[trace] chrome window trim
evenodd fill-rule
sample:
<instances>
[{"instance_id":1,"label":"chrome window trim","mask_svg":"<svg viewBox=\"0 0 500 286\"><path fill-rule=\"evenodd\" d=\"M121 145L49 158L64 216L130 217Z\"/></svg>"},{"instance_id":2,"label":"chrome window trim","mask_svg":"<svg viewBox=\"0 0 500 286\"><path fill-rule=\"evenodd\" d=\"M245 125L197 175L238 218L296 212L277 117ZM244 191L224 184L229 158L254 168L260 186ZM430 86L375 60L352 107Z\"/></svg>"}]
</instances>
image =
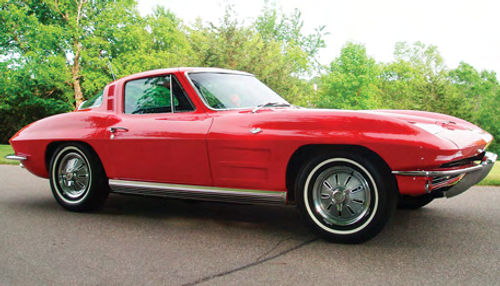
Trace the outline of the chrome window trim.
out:
<instances>
[{"instance_id":1,"label":"chrome window trim","mask_svg":"<svg viewBox=\"0 0 500 286\"><path fill-rule=\"evenodd\" d=\"M173 97L171 98L172 108L172 113L178 113L191 112L195 112L197 109L195 105L192 100L187 93L187 92L180 82L176 75L175 74L171 74L171 90L172 90L171 94L173 94L173 87L172 82L173 84L172 78L180 88L181 90L182 88L182 96L184 96L186 98L190 105L192 109L193 110L179 111L178 112L174 110L173 101Z\"/></svg>"},{"instance_id":2,"label":"chrome window trim","mask_svg":"<svg viewBox=\"0 0 500 286\"><path fill-rule=\"evenodd\" d=\"M169 75L169 79L170 91L171 108L171 112L169 113L174 113L173 95L173 90L172 79L172 75Z\"/></svg>"}]
</instances>

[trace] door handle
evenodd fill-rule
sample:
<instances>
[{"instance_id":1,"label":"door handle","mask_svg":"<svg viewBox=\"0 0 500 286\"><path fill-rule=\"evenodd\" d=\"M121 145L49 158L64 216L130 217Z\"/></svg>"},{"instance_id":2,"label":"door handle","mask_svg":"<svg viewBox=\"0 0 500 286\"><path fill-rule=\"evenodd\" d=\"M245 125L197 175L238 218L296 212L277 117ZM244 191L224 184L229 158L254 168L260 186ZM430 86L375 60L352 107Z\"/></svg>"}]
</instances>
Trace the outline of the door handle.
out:
<instances>
[{"instance_id":1,"label":"door handle","mask_svg":"<svg viewBox=\"0 0 500 286\"><path fill-rule=\"evenodd\" d=\"M111 133L115 133L117 131L122 131L127 132L128 130L127 128L123 127L109 127L108 129Z\"/></svg>"},{"instance_id":2,"label":"door handle","mask_svg":"<svg viewBox=\"0 0 500 286\"><path fill-rule=\"evenodd\" d=\"M114 139L115 138L115 134L118 130L119 131L127 132L128 130L127 128L123 127L115 126L117 127L109 127L108 130L109 130L111 134L110 139Z\"/></svg>"}]
</instances>

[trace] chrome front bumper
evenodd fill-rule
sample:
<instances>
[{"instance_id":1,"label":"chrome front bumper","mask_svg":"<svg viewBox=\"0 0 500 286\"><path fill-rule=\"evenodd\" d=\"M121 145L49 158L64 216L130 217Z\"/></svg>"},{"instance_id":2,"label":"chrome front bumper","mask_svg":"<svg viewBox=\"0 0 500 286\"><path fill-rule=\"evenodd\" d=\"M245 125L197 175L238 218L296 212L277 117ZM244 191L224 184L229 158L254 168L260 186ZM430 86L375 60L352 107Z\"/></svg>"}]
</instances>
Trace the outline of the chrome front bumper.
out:
<instances>
[{"instance_id":1,"label":"chrome front bumper","mask_svg":"<svg viewBox=\"0 0 500 286\"><path fill-rule=\"evenodd\" d=\"M491 170L497 158L496 154L490 152L486 152L480 163L474 166L461 169L438 171L393 171L393 175L420 177L424 177L429 178L426 184L426 192L431 193L438 190L443 189L442 194L447 197L453 197L465 191L485 178Z\"/></svg>"}]
</instances>

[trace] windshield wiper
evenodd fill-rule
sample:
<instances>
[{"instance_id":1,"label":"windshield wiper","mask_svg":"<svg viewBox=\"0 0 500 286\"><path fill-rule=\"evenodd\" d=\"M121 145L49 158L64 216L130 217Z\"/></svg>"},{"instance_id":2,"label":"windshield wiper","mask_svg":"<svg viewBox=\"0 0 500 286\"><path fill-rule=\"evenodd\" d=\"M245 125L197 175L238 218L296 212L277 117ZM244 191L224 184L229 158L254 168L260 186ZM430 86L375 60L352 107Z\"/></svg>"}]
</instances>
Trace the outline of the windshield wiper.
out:
<instances>
[{"instance_id":1,"label":"windshield wiper","mask_svg":"<svg viewBox=\"0 0 500 286\"><path fill-rule=\"evenodd\" d=\"M264 104L261 104L256 107L252 110L252 113L254 113L263 108L268 107L288 107L292 106L291 104L284 102L268 102Z\"/></svg>"}]
</instances>

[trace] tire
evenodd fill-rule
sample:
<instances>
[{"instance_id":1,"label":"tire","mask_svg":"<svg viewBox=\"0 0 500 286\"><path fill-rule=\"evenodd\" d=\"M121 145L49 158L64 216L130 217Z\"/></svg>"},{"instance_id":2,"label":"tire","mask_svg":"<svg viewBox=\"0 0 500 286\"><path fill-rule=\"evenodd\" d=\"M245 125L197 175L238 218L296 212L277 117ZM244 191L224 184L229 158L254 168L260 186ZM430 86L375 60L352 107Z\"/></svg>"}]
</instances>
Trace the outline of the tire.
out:
<instances>
[{"instance_id":1,"label":"tire","mask_svg":"<svg viewBox=\"0 0 500 286\"><path fill-rule=\"evenodd\" d=\"M399 199L397 207L400 209L408 209L413 210L418 209L428 204L433 201L434 198L430 195L423 195L415 197L413 196L402 195Z\"/></svg>"},{"instance_id":2,"label":"tire","mask_svg":"<svg viewBox=\"0 0 500 286\"><path fill-rule=\"evenodd\" d=\"M51 158L50 169L50 184L52 191L54 197L59 204L68 210L81 212L95 210L102 206L109 193L108 181L101 163L94 151L85 145L78 143L68 143L58 147Z\"/></svg>"},{"instance_id":3,"label":"tire","mask_svg":"<svg viewBox=\"0 0 500 286\"><path fill-rule=\"evenodd\" d=\"M395 209L398 197L395 182L388 167L374 159L370 159L369 154L336 151L318 155L304 165L299 172L296 184L296 195L297 207L308 225L315 231L330 241L344 243L358 243L366 241L379 233L391 217Z\"/></svg>"}]
</instances>

